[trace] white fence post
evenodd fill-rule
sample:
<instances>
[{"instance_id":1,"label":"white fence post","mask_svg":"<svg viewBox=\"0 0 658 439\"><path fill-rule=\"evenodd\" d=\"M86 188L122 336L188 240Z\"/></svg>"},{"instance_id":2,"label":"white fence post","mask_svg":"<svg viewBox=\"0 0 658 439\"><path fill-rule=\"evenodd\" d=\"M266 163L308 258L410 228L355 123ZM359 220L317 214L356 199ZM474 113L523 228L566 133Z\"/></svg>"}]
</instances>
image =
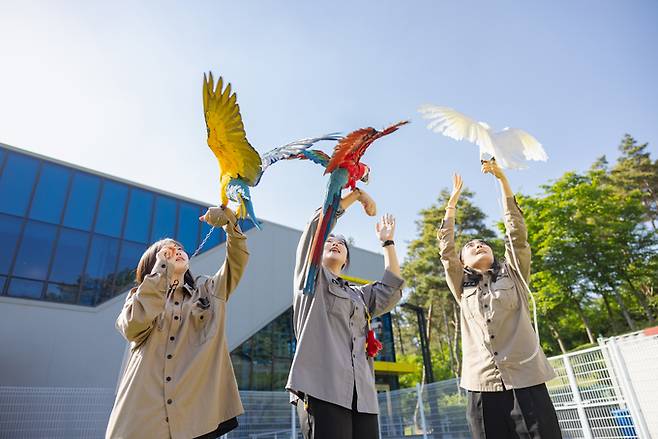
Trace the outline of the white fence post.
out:
<instances>
[{"instance_id":1,"label":"white fence post","mask_svg":"<svg viewBox=\"0 0 658 439\"><path fill-rule=\"evenodd\" d=\"M427 431L424 410L422 395L421 385L417 382L416 386L418 402L419 411L421 419L421 423L422 433L423 439L427 439Z\"/></svg>"},{"instance_id":2,"label":"white fence post","mask_svg":"<svg viewBox=\"0 0 658 439\"><path fill-rule=\"evenodd\" d=\"M651 438L641 409L631 381L627 367L620 349L614 336L605 341L605 346L609 348L610 357L613 363L610 367L614 370L621 380L621 387L624 398L629 407L632 420L640 439Z\"/></svg>"},{"instance_id":3,"label":"white fence post","mask_svg":"<svg viewBox=\"0 0 658 439\"><path fill-rule=\"evenodd\" d=\"M574 372L572 368L569 356L565 355L562 358L564 363L565 369L571 389L579 418L583 432L584 439L593 439L592 433L590 427L580 394Z\"/></svg>"}]
</instances>

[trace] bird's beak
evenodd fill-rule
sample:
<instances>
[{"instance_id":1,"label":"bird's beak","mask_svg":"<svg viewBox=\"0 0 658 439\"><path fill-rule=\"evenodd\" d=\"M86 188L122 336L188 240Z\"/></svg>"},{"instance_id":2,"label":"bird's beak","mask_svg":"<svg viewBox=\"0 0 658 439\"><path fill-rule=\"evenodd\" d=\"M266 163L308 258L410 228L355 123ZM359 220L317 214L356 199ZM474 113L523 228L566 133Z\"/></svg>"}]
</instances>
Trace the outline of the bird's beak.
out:
<instances>
[{"instance_id":1,"label":"bird's beak","mask_svg":"<svg viewBox=\"0 0 658 439\"><path fill-rule=\"evenodd\" d=\"M366 166L366 170L364 174L361 178L360 181L364 183L364 184L368 184L369 180L370 168Z\"/></svg>"}]
</instances>

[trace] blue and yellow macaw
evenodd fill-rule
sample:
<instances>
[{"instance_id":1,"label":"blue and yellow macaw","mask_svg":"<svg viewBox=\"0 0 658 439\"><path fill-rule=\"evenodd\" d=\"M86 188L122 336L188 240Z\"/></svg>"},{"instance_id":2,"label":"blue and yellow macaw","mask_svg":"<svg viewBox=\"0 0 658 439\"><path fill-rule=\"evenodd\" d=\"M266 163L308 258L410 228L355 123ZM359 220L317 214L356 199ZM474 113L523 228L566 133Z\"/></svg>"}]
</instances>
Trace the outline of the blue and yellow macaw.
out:
<instances>
[{"instance_id":1,"label":"blue and yellow macaw","mask_svg":"<svg viewBox=\"0 0 658 439\"><path fill-rule=\"evenodd\" d=\"M220 172L220 192L221 204L227 206L229 199L238 203L236 215L239 219L247 217L260 229L260 225L255 214L249 188L258 184L266 168L279 160L297 159L308 159L318 162L312 158L321 157L323 152L308 150L315 143L322 140L337 140L341 139L335 133L316 138L303 139L272 150L262 156L251 145L247 139L236 95L231 92L231 85L223 86L224 80L220 76L215 86L211 71L207 77L204 73L203 95L204 112L208 136L207 143L219 162Z\"/></svg>"}]
</instances>

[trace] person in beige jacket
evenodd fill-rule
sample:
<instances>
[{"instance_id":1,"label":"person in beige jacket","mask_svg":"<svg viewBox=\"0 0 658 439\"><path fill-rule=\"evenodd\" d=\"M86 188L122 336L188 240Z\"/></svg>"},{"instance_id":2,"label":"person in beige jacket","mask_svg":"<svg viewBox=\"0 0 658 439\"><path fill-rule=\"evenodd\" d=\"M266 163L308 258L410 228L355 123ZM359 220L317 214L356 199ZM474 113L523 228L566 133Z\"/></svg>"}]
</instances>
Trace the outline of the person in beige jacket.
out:
<instances>
[{"instance_id":1,"label":"person in beige jacket","mask_svg":"<svg viewBox=\"0 0 658 439\"><path fill-rule=\"evenodd\" d=\"M153 243L142 256L136 271L137 286L129 292L122 310L116 321L117 328L130 344L130 356L120 381L116 398L106 432L106 439L167 439L216 438L238 426L236 417L243 411L225 337L225 309L227 300L240 281L248 260L246 237L241 231L234 214L228 207L210 208L200 219L216 227L224 227L227 237L225 262L214 276L193 277L189 270L189 258L180 244L170 238Z\"/></svg>"},{"instance_id":2,"label":"person in beige jacket","mask_svg":"<svg viewBox=\"0 0 658 439\"><path fill-rule=\"evenodd\" d=\"M460 385L468 391L467 418L473 438L509 438L548 439L561 438L556 413L549 396L545 382L553 378L555 374L541 348L530 318L527 283L529 283L531 255L525 223L506 176L494 160L482 162L482 172L493 174L498 180L504 195L505 225L510 238L506 243L505 261L498 263L491 248L484 240L476 239L466 243L458 253L455 247L454 234L456 208L463 184L460 175L453 176L453 188L438 235L441 257L448 286L460 307L463 358Z\"/></svg>"}]
</instances>

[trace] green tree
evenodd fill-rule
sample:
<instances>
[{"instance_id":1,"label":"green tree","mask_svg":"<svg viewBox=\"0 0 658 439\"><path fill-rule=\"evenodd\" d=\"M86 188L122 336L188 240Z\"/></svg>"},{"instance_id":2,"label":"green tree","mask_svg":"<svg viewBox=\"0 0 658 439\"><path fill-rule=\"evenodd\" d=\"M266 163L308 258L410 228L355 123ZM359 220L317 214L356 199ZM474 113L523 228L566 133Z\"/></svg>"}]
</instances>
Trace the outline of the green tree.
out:
<instances>
[{"instance_id":1,"label":"green tree","mask_svg":"<svg viewBox=\"0 0 658 439\"><path fill-rule=\"evenodd\" d=\"M569 313L576 313L589 342L594 342L594 334L601 332L608 333L604 328L594 328L590 320L592 306L602 306L615 333L624 322L631 331L637 329L637 319L643 316L650 324L654 319L654 313L640 294L628 294L630 287L648 272L655 250L655 234L645 227L645 212L639 190L620 191L609 184L609 176L600 164L583 175L568 173L552 184L543 186L544 193L537 197L520 197L529 231L529 239L534 252L532 281L538 297L541 309L549 319L547 325L554 336L565 329L559 326L560 318Z\"/></svg>"}]
</instances>

